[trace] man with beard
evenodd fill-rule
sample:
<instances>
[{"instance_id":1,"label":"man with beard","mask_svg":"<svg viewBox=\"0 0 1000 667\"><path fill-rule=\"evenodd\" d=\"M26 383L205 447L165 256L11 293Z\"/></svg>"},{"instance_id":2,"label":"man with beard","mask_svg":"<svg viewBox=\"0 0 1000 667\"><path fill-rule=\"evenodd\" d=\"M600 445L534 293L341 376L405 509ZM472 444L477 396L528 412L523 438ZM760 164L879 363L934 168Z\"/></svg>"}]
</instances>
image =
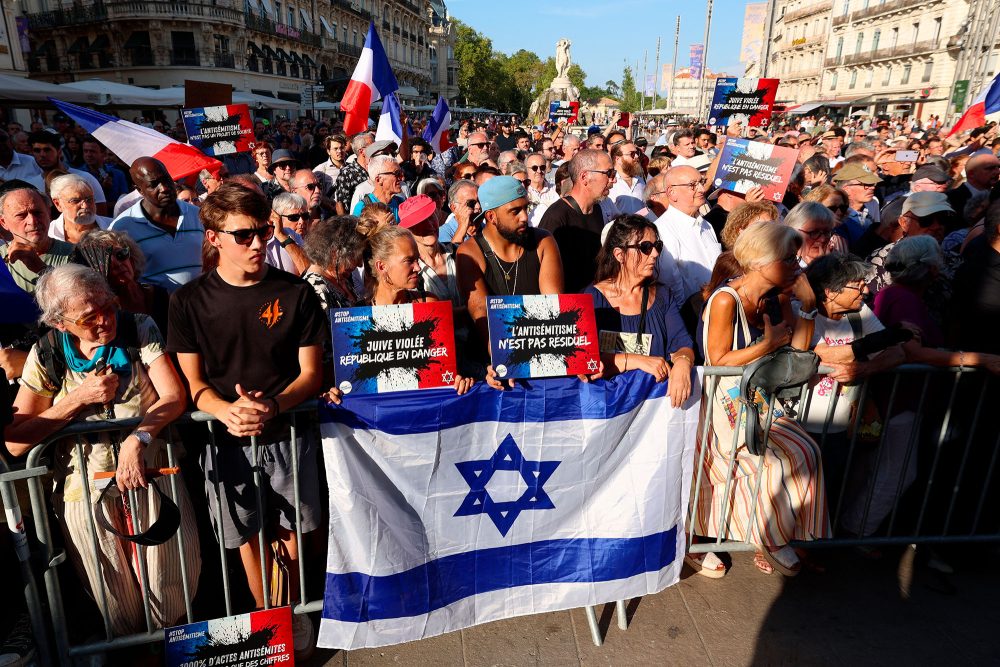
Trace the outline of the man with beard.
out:
<instances>
[{"instance_id":1,"label":"man with beard","mask_svg":"<svg viewBox=\"0 0 1000 667\"><path fill-rule=\"evenodd\" d=\"M644 207L644 192L646 183L641 174L641 165L639 161L639 153L634 143L630 142L623 142L614 146L611 150L611 155L617 174L617 178L608 195L622 214L635 214Z\"/></svg>"},{"instance_id":2,"label":"man with beard","mask_svg":"<svg viewBox=\"0 0 1000 667\"><path fill-rule=\"evenodd\" d=\"M605 222L600 203L607 197L617 175L608 154L601 150L589 149L578 153L569 164L569 171L573 186L569 194L550 205L539 223L539 228L551 232L565 263L565 280L567 293L578 293L591 283L596 270L596 257L601 245L600 235Z\"/></svg>"},{"instance_id":3,"label":"man with beard","mask_svg":"<svg viewBox=\"0 0 1000 667\"><path fill-rule=\"evenodd\" d=\"M171 292L202 273L202 244L204 237L204 229L200 220L198 207L177 199L175 184L164 165L153 157L140 157L131 165L130 174L142 199L114 219L109 228L129 235L138 244L147 261L141 281L163 287Z\"/></svg>"},{"instance_id":4,"label":"man with beard","mask_svg":"<svg viewBox=\"0 0 1000 667\"><path fill-rule=\"evenodd\" d=\"M481 345L470 352L485 352L488 347L487 297L493 295L515 295L558 294L563 292L563 268L558 247L549 233L532 227L528 223L528 200L525 188L510 176L496 176L485 182L478 190L479 201L482 207L483 228L481 233L466 240L457 251L456 266L459 291L481 339Z\"/></svg>"},{"instance_id":5,"label":"man with beard","mask_svg":"<svg viewBox=\"0 0 1000 667\"><path fill-rule=\"evenodd\" d=\"M84 234L97 228L106 229L111 222L110 218L96 215L94 194L88 182L74 174L67 174L53 179L50 186L50 196L56 209L60 212L59 216L50 223L48 233L50 237L76 244Z\"/></svg>"},{"instance_id":6,"label":"man with beard","mask_svg":"<svg viewBox=\"0 0 1000 667\"><path fill-rule=\"evenodd\" d=\"M532 226L537 226L550 205L560 198L554 187L546 179L546 158L537 152L528 156L525 161L525 166L528 171L529 183L527 190L529 201L529 220Z\"/></svg>"}]
</instances>

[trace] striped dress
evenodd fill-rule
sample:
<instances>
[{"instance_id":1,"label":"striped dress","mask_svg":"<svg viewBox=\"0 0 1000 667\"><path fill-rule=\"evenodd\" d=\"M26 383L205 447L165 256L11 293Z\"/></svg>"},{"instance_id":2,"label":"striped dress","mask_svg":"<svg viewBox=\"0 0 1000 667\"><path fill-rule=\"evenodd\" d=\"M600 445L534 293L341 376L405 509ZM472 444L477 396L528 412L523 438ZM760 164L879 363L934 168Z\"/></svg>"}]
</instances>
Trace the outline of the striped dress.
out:
<instances>
[{"instance_id":1,"label":"striped dress","mask_svg":"<svg viewBox=\"0 0 1000 667\"><path fill-rule=\"evenodd\" d=\"M749 453L743 440L741 426L735 457L731 454L738 410L739 378L719 378L720 382L713 398L712 425L706 443L699 441L696 460L700 465L701 486L692 497L695 512L692 521L692 530L696 535L715 537L721 536L728 540L744 541L769 547L780 547L791 541L823 538L831 536L820 451L818 446L797 422L781 414L780 408L776 410L764 455L760 458ZM741 349L753 343L756 337L752 334L740 299L732 288L722 287L714 293L705 308L703 346L707 336L712 299L722 291L729 293L737 302L737 320L734 324L733 350ZM753 499L759 481L759 497L755 506ZM706 363L711 366L712 362L705 348Z\"/></svg>"}]
</instances>

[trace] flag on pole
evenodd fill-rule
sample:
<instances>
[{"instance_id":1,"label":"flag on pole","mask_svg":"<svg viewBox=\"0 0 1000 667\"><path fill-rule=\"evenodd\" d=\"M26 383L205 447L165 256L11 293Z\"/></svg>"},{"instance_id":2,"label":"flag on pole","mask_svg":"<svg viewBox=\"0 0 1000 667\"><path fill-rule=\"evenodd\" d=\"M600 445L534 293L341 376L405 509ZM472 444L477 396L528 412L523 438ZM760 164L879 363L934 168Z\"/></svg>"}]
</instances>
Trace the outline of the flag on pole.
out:
<instances>
[{"instance_id":1,"label":"flag on pole","mask_svg":"<svg viewBox=\"0 0 1000 667\"><path fill-rule=\"evenodd\" d=\"M396 93L393 92L388 94L383 100L382 110L376 130L375 141L387 140L395 142L397 145L401 145L405 130L402 124L400 107Z\"/></svg>"},{"instance_id":2,"label":"flag on pole","mask_svg":"<svg viewBox=\"0 0 1000 667\"><path fill-rule=\"evenodd\" d=\"M967 130L975 129L986 124L986 116L991 114L1000 112L1000 74L998 74L979 94L951 130L948 136Z\"/></svg>"},{"instance_id":3,"label":"flag on pole","mask_svg":"<svg viewBox=\"0 0 1000 667\"><path fill-rule=\"evenodd\" d=\"M341 111L345 112L343 132L349 136L366 130L368 126L368 115L372 103L386 97L399 87L374 26L371 21L361 55L341 101Z\"/></svg>"},{"instance_id":4,"label":"flag on pole","mask_svg":"<svg viewBox=\"0 0 1000 667\"><path fill-rule=\"evenodd\" d=\"M451 122L451 118L449 106L443 96L439 96L439 99L432 114L431 118L423 134L423 139L429 143L434 151L439 154L454 145L449 140L449 130Z\"/></svg>"},{"instance_id":5,"label":"flag on pole","mask_svg":"<svg viewBox=\"0 0 1000 667\"><path fill-rule=\"evenodd\" d=\"M206 169L214 173L222 166L221 162L206 155L192 146L180 142L152 129L86 108L55 99L48 98L54 105L86 130L120 158L128 166L141 157L153 157L163 163L172 179L179 180Z\"/></svg>"},{"instance_id":6,"label":"flag on pole","mask_svg":"<svg viewBox=\"0 0 1000 667\"><path fill-rule=\"evenodd\" d=\"M699 406L699 389L682 409L671 407L665 384L644 373L632 371L605 382L584 384L573 378L540 381L500 393L482 384L460 397L451 389L344 397L343 405L322 411L323 447L329 485L330 533L324 601L318 646L352 649L412 641L503 618L579 607L655 593L678 581L685 548L685 521L691 484Z\"/></svg>"}]
</instances>

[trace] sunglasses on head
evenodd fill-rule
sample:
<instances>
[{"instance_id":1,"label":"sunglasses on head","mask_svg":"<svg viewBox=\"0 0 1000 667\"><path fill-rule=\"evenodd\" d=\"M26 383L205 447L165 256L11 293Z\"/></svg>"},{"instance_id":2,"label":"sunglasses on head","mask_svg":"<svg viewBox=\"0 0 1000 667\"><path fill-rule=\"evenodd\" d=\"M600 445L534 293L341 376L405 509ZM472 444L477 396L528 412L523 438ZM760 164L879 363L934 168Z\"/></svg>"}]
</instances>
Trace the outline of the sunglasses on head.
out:
<instances>
[{"instance_id":1,"label":"sunglasses on head","mask_svg":"<svg viewBox=\"0 0 1000 667\"><path fill-rule=\"evenodd\" d=\"M274 231L274 225L268 224L263 226L233 230L218 230L222 233L231 235L236 243L240 245L249 246L252 242L255 236L264 241L268 241L273 237ZM287 216L291 220L291 216Z\"/></svg>"},{"instance_id":2,"label":"sunglasses on head","mask_svg":"<svg viewBox=\"0 0 1000 667\"><path fill-rule=\"evenodd\" d=\"M638 249L643 255L648 256L651 254L654 249L659 253L661 253L663 248L663 240L658 240L654 242L648 241L643 241L637 244L621 246L625 249Z\"/></svg>"}]
</instances>

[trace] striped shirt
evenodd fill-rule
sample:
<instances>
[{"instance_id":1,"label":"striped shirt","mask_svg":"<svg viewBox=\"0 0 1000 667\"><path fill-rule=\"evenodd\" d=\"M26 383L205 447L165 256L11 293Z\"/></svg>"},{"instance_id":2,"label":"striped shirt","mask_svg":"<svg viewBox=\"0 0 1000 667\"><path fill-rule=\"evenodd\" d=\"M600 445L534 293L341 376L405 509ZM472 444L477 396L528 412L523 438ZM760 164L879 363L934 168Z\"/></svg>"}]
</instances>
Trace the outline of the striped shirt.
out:
<instances>
[{"instance_id":1,"label":"striped shirt","mask_svg":"<svg viewBox=\"0 0 1000 667\"><path fill-rule=\"evenodd\" d=\"M109 229L126 233L136 241L148 261L141 282L158 285L172 292L202 273L202 245L205 230L199 218L199 208L179 199L180 215L173 235L152 223L142 207L142 199L113 220Z\"/></svg>"}]
</instances>

